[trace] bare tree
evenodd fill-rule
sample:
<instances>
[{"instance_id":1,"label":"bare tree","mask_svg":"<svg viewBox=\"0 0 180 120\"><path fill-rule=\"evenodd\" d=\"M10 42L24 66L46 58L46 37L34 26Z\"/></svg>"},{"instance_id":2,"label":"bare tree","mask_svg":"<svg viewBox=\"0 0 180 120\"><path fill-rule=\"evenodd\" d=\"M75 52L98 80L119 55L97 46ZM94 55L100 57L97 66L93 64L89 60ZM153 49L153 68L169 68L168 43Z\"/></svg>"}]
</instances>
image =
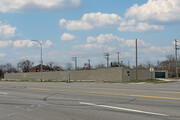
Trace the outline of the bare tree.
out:
<instances>
[{"instance_id":1,"label":"bare tree","mask_svg":"<svg viewBox=\"0 0 180 120\"><path fill-rule=\"evenodd\" d=\"M158 61L157 64L158 65L154 67L157 69L161 69L168 70L169 74L169 77L175 77L176 75L176 61L175 63L176 60L174 56L173 55L170 55L166 56L166 59L162 61ZM178 61L178 64L180 64L180 58Z\"/></svg>"},{"instance_id":2,"label":"bare tree","mask_svg":"<svg viewBox=\"0 0 180 120\"><path fill-rule=\"evenodd\" d=\"M56 63L51 61L51 62L46 63L47 66L53 69L54 66L56 66Z\"/></svg>"},{"instance_id":3,"label":"bare tree","mask_svg":"<svg viewBox=\"0 0 180 120\"><path fill-rule=\"evenodd\" d=\"M66 63L66 69L68 70L72 70L73 68L73 67L72 63Z\"/></svg>"},{"instance_id":4,"label":"bare tree","mask_svg":"<svg viewBox=\"0 0 180 120\"><path fill-rule=\"evenodd\" d=\"M95 68L95 69L104 68L105 68L105 65L101 63L101 64L96 65Z\"/></svg>"},{"instance_id":5,"label":"bare tree","mask_svg":"<svg viewBox=\"0 0 180 120\"><path fill-rule=\"evenodd\" d=\"M0 69L0 79L4 78L4 71Z\"/></svg>"},{"instance_id":6,"label":"bare tree","mask_svg":"<svg viewBox=\"0 0 180 120\"><path fill-rule=\"evenodd\" d=\"M91 70L92 68L92 66L88 63L84 63L84 65L81 69L80 67L79 70Z\"/></svg>"},{"instance_id":7,"label":"bare tree","mask_svg":"<svg viewBox=\"0 0 180 120\"><path fill-rule=\"evenodd\" d=\"M9 73L13 73L11 72L15 73L20 72L16 69L18 68L13 67L12 64L8 63L4 65L0 65L0 78L3 78L5 73L8 72Z\"/></svg>"},{"instance_id":8,"label":"bare tree","mask_svg":"<svg viewBox=\"0 0 180 120\"><path fill-rule=\"evenodd\" d=\"M19 62L18 61L17 67L19 68L24 72L29 72L29 70L34 64L35 63L29 60L23 60Z\"/></svg>"},{"instance_id":9,"label":"bare tree","mask_svg":"<svg viewBox=\"0 0 180 120\"><path fill-rule=\"evenodd\" d=\"M56 63L51 61L51 62L46 63L46 65L52 69L54 70L52 71L63 71L62 67L60 66Z\"/></svg>"},{"instance_id":10,"label":"bare tree","mask_svg":"<svg viewBox=\"0 0 180 120\"><path fill-rule=\"evenodd\" d=\"M12 73L10 72L15 72L15 73L19 71L14 67L13 66L11 63L8 63L4 65L0 65L0 68L2 71Z\"/></svg>"}]
</instances>

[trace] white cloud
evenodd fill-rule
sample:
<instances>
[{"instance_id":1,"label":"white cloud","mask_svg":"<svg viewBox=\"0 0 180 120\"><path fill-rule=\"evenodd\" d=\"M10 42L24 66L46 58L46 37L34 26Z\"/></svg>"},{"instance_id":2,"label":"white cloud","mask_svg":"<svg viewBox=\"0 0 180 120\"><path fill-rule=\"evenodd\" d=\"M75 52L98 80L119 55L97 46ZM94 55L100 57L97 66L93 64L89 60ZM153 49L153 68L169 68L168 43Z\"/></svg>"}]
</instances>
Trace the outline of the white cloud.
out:
<instances>
[{"instance_id":1,"label":"white cloud","mask_svg":"<svg viewBox=\"0 0 180 120\"><path fill-rule=\"evenodd\" d=\"M141 50L144 52L152 52L150 53L155 52L159 52L163 54L165 54L166 53L174 50L172 46L165 46L161 47L157 46L150 46L149 48Z\"/></svg>"},{"instance_id":2,"label":"white cloud","mask_svg":"<svg viewBox=\"0 0 180 120\"><path fill-rule=\"evenodd\" d=\"M88 37L87 38L87 42L90 43L94 42L100 44L104 44L102 43L109 42L120 41L124 41L124 39L120 38L119 37L112 34L100 34L99 36L95 37L90 37L92 36Z\"/></svg>"},{"instance_id":3,"label":"white cloud","mask_svg":"<svg viewBox=\"0 0 180 120\"><path fill-rule=\"evenodd\" d=\"M127 48L127 47L131 48L135 48L136 42L136 40L134 39L130 39L128 40L124 40L124 42L119 46L122 47ZM138 47L145 48L147 48L151 46L151 44L146 42L142 40L137 40Z\"/></svg>"},{"instance_id":4,"label":"white cloud","mask_svg":"<svg viewBox=\"0 0 180 120\"><path fill-rule=\"evenodd\" d=\"M123 47L124 46L131 47L135 47L135 40L127 40L123 43L125 44L120 45Z\"/></svg>"},{"instance_id":5,"label":"white cloud","mask_svg":"<svg viewBox=\"0 0 180 120\"><path fill-rule=\"evenodd\" d=\"M66 41L75 39L75 36L68 33L64 33L61 37L60 39L63 41Z\"/></svg>"},{"instance_id":6,"label":"white cloud","mask_svg":"<svg viewBox=\"0 0 180 120\"><path fill-rule=\"evenodd\" d=\"M122 23L118 29L119 31L123 32L128 31L133 32L148 31L155 31L164 30L164 26L160 25L151 25L147 23L137 23L133 20L131 21L126 22L128 23L124 22Z\"/></svg>"},{"instance_id":7,"label":"white cloud","mask_svg":"<svg viewBox=\"0 0 180 120\"><path fill-rule=\"evenodd\" d=\"M4 53L0 53L0 58L5 57L7 55Z\"/></svg>"},{"instance_id":8,"label":"white cloud","mask_svg":"<svg viewBox=\"0 0 180 120\"><path fill-rule=\"evenodd\" d=\"M79 50L84 51L82 50L88 51L86 50L91 51L92 51L93 54L95 52L93 51L100 52L112 52L116 50L117 50L118 45L124 42L124 39L121 38L112 34L101 34L96 37L92 37L92 36L87 37L87 40L85 44L77 45L73 46L73 49L77 50L75 51Z\"/></svg>"},{"instance_id":9,"label":"white cloud","mask_svg":"<svg viewBox=\"0 0 180 120\"><path fill-rule=\"evenodd\" d=\"M95 37L89 36L91 37L87 37L87 43L79 45L73 46L73 50L74 49L78 51L79 50L83 51L84 50L88 50L89 53L93 53L95 50L97 53L104 52L113 53L119 51L120 49L122 56L127 57L132 57L132 52L135 52L135 39L131 39L127 40L124 39L119 37L112 34L100 34L99 36ZM154 46L149 43L142 40L138 40L138 48L141 53L146 53L151 54L155 52L161 53L164 54L168 51L172 52L173 51L173 47L169 46L162 46L164 47L158 46Z\"/></svg>"},{"instance_id":10,"label":"white cloud","mask_svg":"<svg viewBox=\"0 0 180 120\"><path fill-rule=\"evenodd\" d=\"M128 61L132 64L134 63L135 55L135 39L130 39L126 40L119 37L113 34L101 34L99 35L94 37L94 36L87 37L87 39L86 43L78 45L73 46L71 50L70 49L65 51L55 51L48 53L52 55L54 59L57 59L57 54L60 54L63 58L67 59L69 57L67 56L77 56L79 60L82 60L82 63L86 61L87 59L91 59L93 63L93 60L90 58L94 58L98 60L94 62L97 63L99 63L103 61L105 62L106 61L104 58L103 53L110 53L110 61L117 61L117 56L116 52L120 51L120 60L127 64L127 60ZM159 58L160 55L166 56L164 55L170 54L174 51L173 47L169 46L154 46L147 42L142 40L138 40L138 55L140 62L144 61L151 59ZM69 60L71 61L71 59L68 59ZM151 56L150 58L148 57Z\"/></svg>"},{"instance_id":11,"label":"white cloud","mask_svg":"<svg viewBox=\"0 0 180 120\"><path fill-rule=\"evenodd\" d=\"M131 52L124 52L120 53L120 55L122 58L125 57L131 57L131 58L135 56L135 54Z\"/></svg>"},{"instance_id":12,"label":"white cloud","mask_svg":"<svg viewBox=\"0 0 180 120\"><path fill-rule=\"evenodd\" d=\"M28 47L29 49L30 47L34 47L35 44L37 44L36 42L30 40L17 40L17 41L14 41L14 43L13 44L15 48L23 48L23 47ZM43 48L47 48L53 45L53 44L50 40L47 40L45 43L42 43L42 41L40 41L42 43ZM40 45L38 44L38 45Z\"/></svg>"},{"instance_id":13,"label":"white cloud","mask_svg":"<svg viewBox=\"0 0 180 120\"><path fill-rule=\"evenodd\" d=\"M95 13L84 14L80 20L70 20L62 19L59 21L59 25L66 28L68 30L91 30L97 28L113 27L117 27L119 25L121 26L117 29L122 32L127 31L134 32L151 31L155 31L164 30L164 26L160 25L155 25L149 24L145 22L136 23L136 20L134 19L126 21L126 20L121 18L119 15L115 14L105 14L99 12ZM89 39L91 39L90 37Z\"/></svg>"},{"instance_id":14,"label":"white cloud","mask_svg":"<svg viewBox=\"0 0 180 120\"><path fill-rule=\"evenodd\" d=\"M90 30L96 28L106 27L110 27L114 25L120 24L120 23L122 20L122 18L116 14L104 14L100 12L96 12L98 13L92 13L84 14L82 18L80 18L82 19L77 21L73 20L70 20L62 19L59 21L59 25L64 27L69 30Z\"/></svg>"},{"instance_id":15,"label":"white cloud","mask_svg":"<svg viewBox=\"0 0 180 120\"><path fill-rule=\"evenodd\" d=\"M15 36L16 27L12 27L11 25L5 24L3 24L0 20L0 38L5 39L11 38Z\"/></svg>"},{"instance_id":16,"label":"white cloud","mask_svg":"<svg viewBox=\"0 0 180 120\"><path fill-rule=\"evenodd\" d=\"M17 59L20 60L30 60L34 61L35 60L39 60L40 58L39 54L38 56L21 56Z\"/></svg>"},{"instance_id":17,"label":"white cloud","mask_svg":"<svg viewBox=\"0 0 180 120\"><path fill-rule=\"evenodd\" d=\"M80 50L84 49L82 50L88 50L96 48L97 49L103 48L103 45L91 44L82 44L84 45L79 45L73 46L73 49L82 49Z\"/></svg>"},{"instance_id":18,"label":"white cloud","mask_svg":"<svg viewBox=\"0 0 180 120\"><path fill-rule=\"evenodd\" d=\"M118 48L114 47L107 47L107 52L112 52L116 50Z\"/></svg>"},{"instance_id":19,"label":"white cloud","mask_svg":"<svg viewBox=\"0 0 180 120\"><path fill-rule=\"evenodd\" d=\"M148 20L152 21L151 20L155 21L166 22L176 21L180 20L180 0L149 0L147 3L140 6L139 6L136 4L132 6L132 7L128 9L125 15L127 17L129 17L137 19L143 21Z\"/></svg>"},{"instance_id":20,"label":"white cloud","mask_svg":"<svg viewBox=\"0 0 180 120\"><path fill-rule=\"evenodd\" d=\"M49 40L48 40L43 44L43 48L47 48L52 46L54 44Z\"/></svg>"},{"instance_id":21,"label":"white cloud","mask_svg":"<svg viewBox=\"0 0 180 120\"><path fill-rule=\"evenodd\" d=\"M62 11L71 9L75 8L79 8L82 4L82 1L80 0L1 0L0 3L0 12L6 13L9 12L25 12L42 11Z\"/></svg>"},{"instance_id":22,"label":"white cloud","mask_svg":"<svg viewBox=\"0 0 180 120\"><path fill-rule=\"evenodd\" d=\"M12 40L7 40L9 41L0 41L0 48L4 48L12 44L13 43Z\"/></svg>"},{"instance_id":23,"label":"white cloud","mask_svg":"<svg viewBox=\"0 0 180 120\"><path fill-rule=\"evenodd\" d=\"M85 49L87 51L88 50L90 54L92 52L93 54L95 50L97 52L100 51L108 52L112 52L118 49L116 47L112 47L107 45L98 44L86 43L88 44L77 45L73 46L73 49L78 50L84 51Z\"/></svg>"},{"instance_id":24,"label":"white cloud","mask_svg":"<svg viewBox=\"0 0 180 120\"><path fill-rule=\"evenodd\" d=\"M30 40L18 40L13 43L15 48L19 48L28 47L28 48L33 46L34 42Z\"/></svg>"},{"instance_id":25,"label":"white cloud","mask_svg":"<svg viewBox=\"0 0 180 120\"><path fill-rule=\"evenodd\" d=\"M121 26L132 26L136 24L136 20L133 19L128 21L123 20L120 25Z\"/></svg>"}]
</instances>

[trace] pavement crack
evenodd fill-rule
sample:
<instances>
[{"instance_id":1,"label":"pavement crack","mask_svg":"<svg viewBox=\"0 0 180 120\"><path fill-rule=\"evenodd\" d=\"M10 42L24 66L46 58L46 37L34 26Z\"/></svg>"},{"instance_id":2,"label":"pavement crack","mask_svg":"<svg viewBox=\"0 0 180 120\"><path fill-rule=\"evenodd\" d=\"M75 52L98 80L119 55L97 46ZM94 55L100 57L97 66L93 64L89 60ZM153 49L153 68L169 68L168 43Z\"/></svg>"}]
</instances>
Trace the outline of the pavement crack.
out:
<instances>
[{"instance_id":1,"label":"pavement crack","mask_svg":"<svg viewBox=\"0 0 180 120\"><path fill-rule=\"evenodd\" d=\"M0 118L7 118L12 116L16 113L11 113L9 114L0 116Z\"/></svg>"},{"instance_id":2,"label":"pavement crack","mask_svg":"<svg viewBox=\"0 0 180 120\"><path fill-rule=\"evenodd\" d=\"M55 93L53 94L52 94L44 98L43 97L43 101L47 101L48 98L58 94L60 93Z\"/></svg>"}]
</instances>

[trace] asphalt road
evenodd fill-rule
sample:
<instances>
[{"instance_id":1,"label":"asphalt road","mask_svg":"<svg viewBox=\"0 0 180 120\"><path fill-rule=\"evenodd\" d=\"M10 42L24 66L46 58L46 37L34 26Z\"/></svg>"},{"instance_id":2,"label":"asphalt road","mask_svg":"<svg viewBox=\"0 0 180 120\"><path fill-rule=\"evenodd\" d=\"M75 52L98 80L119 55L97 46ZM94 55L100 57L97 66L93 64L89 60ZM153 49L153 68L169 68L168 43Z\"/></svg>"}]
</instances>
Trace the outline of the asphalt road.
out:
<instances>
[{"instance_id":1,"label":"asphalt road","mask_svg":"<svg viewBox=\"0 0 180 120\"><path fill-rule=\"evenodd\" d=\"M180 82L171 83L155 84L122 84L100 83L52 83L48 82L44 83L36 82L0 82L0 120L180 120Z\"/></svg>"}]
</instances>

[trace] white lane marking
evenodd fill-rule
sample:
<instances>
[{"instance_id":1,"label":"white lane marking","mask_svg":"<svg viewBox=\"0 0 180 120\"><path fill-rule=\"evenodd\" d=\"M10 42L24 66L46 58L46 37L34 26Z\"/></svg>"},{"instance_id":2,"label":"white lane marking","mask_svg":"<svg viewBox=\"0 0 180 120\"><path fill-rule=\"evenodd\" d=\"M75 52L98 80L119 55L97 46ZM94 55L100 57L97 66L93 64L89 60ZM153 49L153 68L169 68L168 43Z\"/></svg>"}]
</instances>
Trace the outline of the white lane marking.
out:
<instances>
[{"instance_id":1,"label":"white lane marking","mask_svg":"<svg viewBox=\"0 0 180 120\"><path fill-rule=\"evenodd\" d=\"M80 104L92 106L100 107L113 109L127 111L139 113L142 113L152 115L164 116L168 116L169 115L158 113L150 112L138 110L125 108L111 106L103 105L99 105L91 103L80 102Z\"/></svg>"},{"instance_id":2,"label":"white lane marking","mask_svg":"<svg viewBox=\"0 0 180 120\"><path fill-rule=\"evenodd\" d=\"M9 93L0 92L0 94L7 95Z\"/></svg>"}]
</instances>

